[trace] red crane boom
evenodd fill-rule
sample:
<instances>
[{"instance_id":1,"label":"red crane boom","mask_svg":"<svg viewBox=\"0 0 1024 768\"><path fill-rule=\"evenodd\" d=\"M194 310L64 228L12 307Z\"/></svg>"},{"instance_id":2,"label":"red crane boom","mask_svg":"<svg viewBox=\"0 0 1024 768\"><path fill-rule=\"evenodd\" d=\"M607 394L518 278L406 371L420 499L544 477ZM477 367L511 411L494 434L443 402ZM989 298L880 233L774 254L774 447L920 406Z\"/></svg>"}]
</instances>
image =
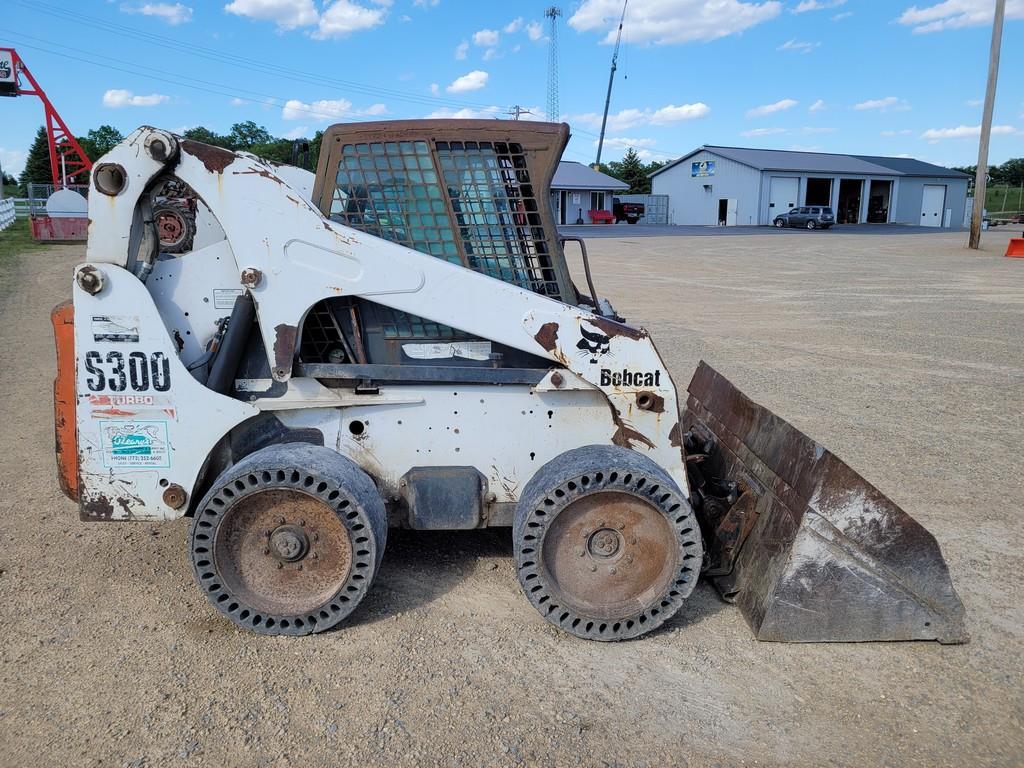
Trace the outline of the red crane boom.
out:
<instances>
[{"instance_id":1,"label":"red crane boom","mask_svg":"<svg viewBox=\"0 0 1024 768\"><path fill-rule=\"evenodd\" d=\"M52 180L55 189L65 186L79 173L91 171L92 163L18 53L14 48L0 48L0 96L36 96L43 102Z\"/></svg>"}]
</instances>

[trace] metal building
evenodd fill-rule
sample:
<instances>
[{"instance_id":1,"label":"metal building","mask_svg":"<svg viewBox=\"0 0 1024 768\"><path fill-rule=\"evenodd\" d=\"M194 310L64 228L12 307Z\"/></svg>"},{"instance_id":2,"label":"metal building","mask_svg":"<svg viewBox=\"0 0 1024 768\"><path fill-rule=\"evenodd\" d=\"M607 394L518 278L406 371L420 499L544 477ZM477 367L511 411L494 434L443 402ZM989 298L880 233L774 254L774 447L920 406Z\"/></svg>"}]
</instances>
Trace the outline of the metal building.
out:
<instances>
[{"instance_id":1,"label":"metal building","mask_svg":"<svg viewBox=\"0 0 1024 768\"><path fill-rule=\"evenodd\" d=\"M721 225L769 225L776 216L798 206L832 206L838 223L893 223L935 227L961 227L963 223L969 177L963 173L913 159L904 158L742 148L705 145L652 173L652 193L669 195L669 222L673 224Z\"/></svg>"}]
</instances>

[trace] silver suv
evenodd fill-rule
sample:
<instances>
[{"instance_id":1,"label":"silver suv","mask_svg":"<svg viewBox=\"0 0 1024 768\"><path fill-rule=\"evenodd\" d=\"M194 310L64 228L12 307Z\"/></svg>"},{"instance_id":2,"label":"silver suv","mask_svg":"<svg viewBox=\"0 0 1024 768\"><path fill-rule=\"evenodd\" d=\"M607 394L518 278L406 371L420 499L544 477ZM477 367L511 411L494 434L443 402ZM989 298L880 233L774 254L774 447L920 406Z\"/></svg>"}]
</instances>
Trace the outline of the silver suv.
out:
<instances>
[{"instance_id":1,"label":"silver suv","mask_svg":"<svg viewBox=\"0 0 1024 768\"><path fill-rule=\"evenodd\" d=\"M814 206L796 207L776 217L773 222L774 226L778 228L787 227L801 227L813 230L817 228L828 229L835 223L834 213L832 207Z\"/></svg>"}]
</instances>

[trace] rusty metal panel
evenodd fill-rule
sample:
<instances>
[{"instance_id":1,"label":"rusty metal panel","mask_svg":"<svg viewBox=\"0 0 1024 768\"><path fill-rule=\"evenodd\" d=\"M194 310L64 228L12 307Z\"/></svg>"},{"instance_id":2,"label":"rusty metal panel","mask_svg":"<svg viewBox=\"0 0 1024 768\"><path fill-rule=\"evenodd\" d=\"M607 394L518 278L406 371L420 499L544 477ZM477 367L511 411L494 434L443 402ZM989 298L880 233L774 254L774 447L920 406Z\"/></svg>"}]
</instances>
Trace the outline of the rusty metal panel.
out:
<instances>
[{"instance_id":1,"label":"rusty metal panel","mask_svg":"<svg viewBox=\"0 0 1024 768\"><path fill-rule=\"evenodd\" d=\"M51 313L56 348L57 372L53 387L55 446L59 483L62 491L70 500L77 501L79 496L79 469L77 440L75 380L76 368L74 337L74 309L72 301L68 300L56 306Z\"/></svg>"},{"instance_id":2,"label":"rusty metal panel","mask_svg":"<svg viewBox=\"0 0 1024 768\"><path fill-rule=\"evenodd\" d=\"M54 217L38 215L32 215L30 219L30 226L33 238L38 241L86 241L89 221L87 217Z\"/></svg>"},{"instance_id":3,"label":"rusty metal panel","mask_svg":"<svg viewBox=\"0 0 1024 768\"><path fill-rule=\"evenodd\" d=\"M832 453L775 414L750 400L703 361L693 376L682 424L694 488L704 490L710 500L698 504L705 535L711 539L711 577L722 596L738 605L758 639L798 642L935 639L945 643L967 642L963 610L935 537L890 499Z\"/></svg>"}]
</instances>

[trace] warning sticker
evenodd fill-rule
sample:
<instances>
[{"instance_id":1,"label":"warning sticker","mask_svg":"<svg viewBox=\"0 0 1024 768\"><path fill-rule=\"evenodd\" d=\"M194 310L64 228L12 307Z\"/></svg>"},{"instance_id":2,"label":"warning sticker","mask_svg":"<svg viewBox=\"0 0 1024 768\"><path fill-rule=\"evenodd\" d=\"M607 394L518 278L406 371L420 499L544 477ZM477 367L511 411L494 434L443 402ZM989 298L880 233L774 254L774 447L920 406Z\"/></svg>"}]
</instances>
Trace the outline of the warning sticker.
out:
<instances>
[{"instance_id":1,"label":"warning sticker","mask_svg":"<svg viewBox=\"0 0 1024 768\"><path fill-rule=\"evenodd\" d=\"M100 425L103 463L105 467L116 468L166 468L170 466L167 427L167 421L101 421Z\"/></svg>"},{"instance_id":2,"label":"warning sticker","mask_svg":"<svg viewBox=\"0 0 1024 768\"><path fill-rule=\"evenodd\" d=\"M135 343L139 341L138 316L93 316L91 325L94 342L114 342Z\"/></svg>"},{"instance_id":3,"label":"warning sticker","mask_svg":"<svg viewBox=\"0 0 1024 768\"><path fill-rule=\"evenodd\" d=\"M244 289L240 288L230 288L226 289L213 289L214 305L215 309L233 309L236 298L244 294Z\"/></svg>"},{"instance_id":4,"label":"warning sticker","mask_svg":"<svg viewBox=\"0 0 1024 768\"><path fill-rule=\"evenodd\" d=\"M407 356L414 359L442 359L461 358L470 360L483 361L489 360L492 350L491 341L471 341L469 342L422 343L402 344L402 350Z\"/></svg>"}]
</instances>

